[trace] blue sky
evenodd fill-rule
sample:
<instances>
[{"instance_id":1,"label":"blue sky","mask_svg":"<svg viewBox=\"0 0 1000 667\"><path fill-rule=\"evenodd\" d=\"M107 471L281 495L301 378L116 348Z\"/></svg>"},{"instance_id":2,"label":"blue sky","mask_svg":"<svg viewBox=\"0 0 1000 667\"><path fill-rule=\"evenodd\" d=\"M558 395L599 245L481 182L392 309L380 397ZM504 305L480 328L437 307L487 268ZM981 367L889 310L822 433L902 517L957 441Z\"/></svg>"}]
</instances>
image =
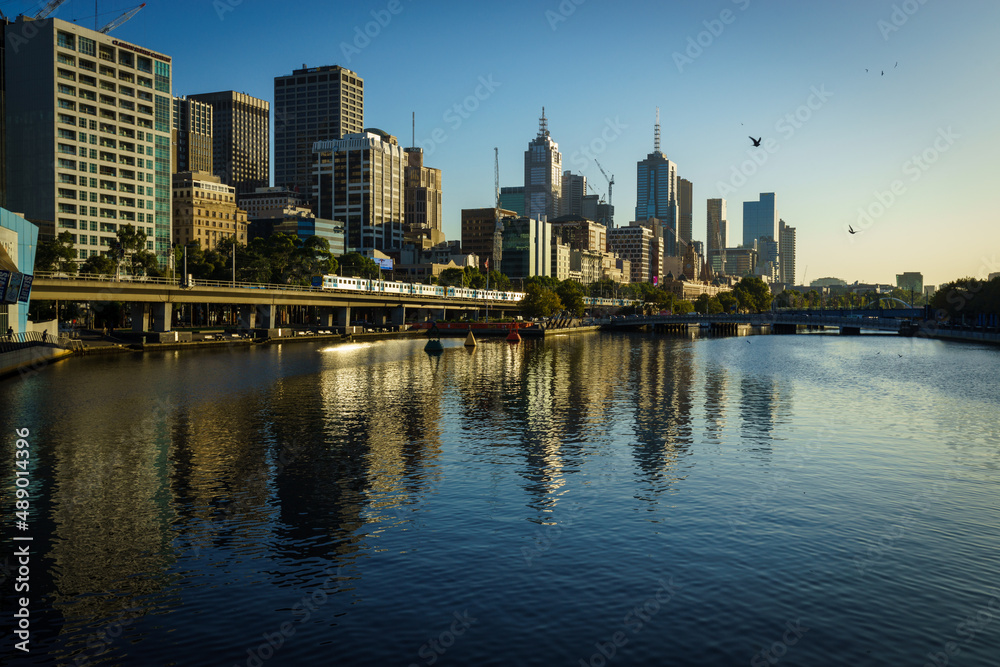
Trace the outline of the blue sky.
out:
<instances>
[{"instance_id":1,"label":"blue sky","mask_svg":"<svg viewBox=\"0 0 1000 667\"><path fill-rule=\"evenodd\" d=\"M608 186L590 155L615 177L616 224L626 225L634 213L636 163L652 150L655 108L661 108L662 149L694 187L694 237L704 241L706 198L726 197L732 238L742 238L742 203L774 191L781 218L797 229L797 283L827 276L871 282L894 282L896 272L922 271L928 285L1000 270L1000 230L995 207L986 204L997 176L1000 43L994 33L1000 22L1000 3L990 0L849 0L821 3L774 0L718 0L707 2L512 1L501 3L423 2L416 0L275 3L255 0L148 0L145 9L113 34L174 57L174 94L233 89L273 101L273 78L301 67L337 64L352 68L366 81L365 124L395 134L405 146L411 144L411 111L416 113L416 141L426 149L426 164L442 169L445 231L448 238L460 238L460 210L492 205L494 146L499 148L501 186L523 184L523 151L536 133L543 105L566 168L582 174L603 194ZM55 16L94 26L94 2L67 0ZM100 26L138 3L133 0L99 0ZM5 14L32 13L40 3L0 0ZM763 137L765 148L751 153L750 135Z\"/></svg>"}]
</instances>

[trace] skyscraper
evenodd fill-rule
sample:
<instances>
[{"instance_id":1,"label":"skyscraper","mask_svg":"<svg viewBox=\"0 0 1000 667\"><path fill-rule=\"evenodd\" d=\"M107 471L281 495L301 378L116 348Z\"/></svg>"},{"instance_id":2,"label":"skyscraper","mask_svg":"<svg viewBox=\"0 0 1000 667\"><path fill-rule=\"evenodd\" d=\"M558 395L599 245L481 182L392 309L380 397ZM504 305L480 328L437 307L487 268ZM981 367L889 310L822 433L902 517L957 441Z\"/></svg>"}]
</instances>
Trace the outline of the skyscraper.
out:
<instances>
[{"instance_id":1,"label":"skyscraper","mask_svg":"<svg viewBox=\"0 0 1000 667\"><path fill-rule=\"evenodd\" d=\"M342 139L318 142L313 146L316 154L315 176L317 180L316 215L320 218L342 221L345 225L346 245L351 250L377 249L381 250L400 249L403 244L404 201L405 201L407 154L394 136L374 129L362 133L345 135Z\"/></svg>"},{"instance_id":2,"label":"skyscraper","mask_svg":"<svg viewBox=\"0 0 1000 667\"><path fill-rule=\"evenodd\" d=\"M562 196L562 180L561 157L557 143L550 138L543 106L537 137L530 142L528 149L525 153L525 166L524 173L526 217L533 219L554 218L559 216Z\"/></svg>"},{"instance_id":3,"label":"skyscraper","mask_svg":"<svg viewBox=\"0 0 1000 667\"><path fill-rule=\"evenodd\" d=\"M442 201L441 170L423 166L423 149L417 147L405 148L407 159L405 170L406 189L404 193L405 223L407 231L431 230L430 237L438 236L442 242L444 238L442 226Z\"/></svg>"},{"instance_id":4,"label":"skyscraper","mask_svg":"<svg viewBox=\"0 0 1000 667\"><path fill-rule=\"evenodd\" d=\"M685 248L690 245L692 240L693 228L693 185L691 181L682 178L678 178L678 236L683 243Z\"/></svg>"},{"instance_id":5,"label":"skyscraper","mask_svg":"<svg viewBox=\"0 0 1000 667\"><path fill-rule=\"evenodd\" d=\"M587 193L587 184L586 177L582 175L575 175L571 171L567 170L563 172L562 179L561 216L572 215L578 216L582 214L582 199Z\"/></svg>"},{"instance_id":6,"label":"skyscraper","mask_svg":"<svg viewBox=\"0 0 1000 667\"><path fill-rule=\"evenodd\" d=\"M795 285L796 267L796 228L788 226L784 220L779 220L780 231L779 246L779 268L781 276L781 282L791 285Z\"/></svg>"},{"instance_id":7,"label":"skyscraper","mask_svg":"<svg viewBox=\"0 0 1000 667\"><path fill-rule=\"evenodd\" d=\"M154 251L161 266L166 266L171 248L171 57L59 19L36 20L22 16L4 29L24 33L27 22L36 36L5 52L5 80L8 207L39 223L44 235L71 232L79 260L106 252L120 225L131 224L148 235L147 250Z\"/></svg>"},{"instance_id":8,"label":"skyscraper","mask_svg":"<svg viewBox=\"0 0 1000 667\"><path fill-rule=\"evenodd\" d=\"M678 186L677 167L660 149L660 135L659 112L657 108L657 118L654 134L654 151L647 155L646 159L637 163L637 203L635 211L635 220L640 222L653 218L658 219L664 228L666 238L678 238ZM674 256L678 251L675 245L669 245L665 250L667 255Z\"/></svg>"},{"instance_id":9,"label":"skyscraper","mask_svg":"<svg viewBox=\"0 0 1000 667\"><path fill-rule=\"evenodd\" d=\"M205 103L212 107L213 173L221 178L222 183L235 187L237 195L254 193L258 187L268 187L270 182L269 126L270 102L235 91L223 91L188 96L189 99Z\"/></svg>"},{"instance_id":10,"label":"skyscraper","mask_svg":"<svg viewBox=\"0 0 1000 667\"><path fill-rule=\"evenodd\" d=\"M175 147L172 173L189 172L213 172L212 107L206 103L181 97L173 97L173 143Z\"/></svg>"},{"instance_id":11,"label":"skyscraper","mask_svg":"<svg viewBox=\"0 0 1000 667\"><path fill-rule=\"evenodd\" d=\"M298 192L310 200L315 184L313 172L313 146L315 142L338 140L349 134L363 133L364 127L364 82L355 72L339 66L327 66L308 68L302 68L289 75L274 77L275 126L275 184Z\"/></svg>"},{"instance_id":12,"label":"skyscraper","mask_svg":"<svg viewBox=\"0 0 1000 667\"><path fill-rule=\"evenodd\" d=\"M743 246L752 248L753 242L768 236L776 242L780 238L778 222L779 218L775 203L775 193L761 193L757 202L744 202L743 225Z\"/></svg>"},{"instance_id":13,"label":"skyscraper","mask_svg":"<svg viewBox=\"0 0 1000 667\"><path fill-rule=\"evenodd\" d=\"M500 196L500 207L507 210L515 212L519 216L524 216L525 212L525 190L524 186L512 186L510 187L501 187Z\"/></svg>"},{"instance_id":14,"label":"skyscraper","mask_svg":"<svg viewBox=\"0 0 1000 667\"><path fill-rule=\"evenodd\" d=\"M492 270L500 270L503 253L503 241L502 234L504 227L503 220L520 218L514 211L501 208L462 209L461 216L461 238L462 252L466 254L476 254L479 258L480 268L485 271L487 267Z\"/></svg>"},{"instance_id":15,"label":"skyscraper","mask_svg":"<svg viewBox=\"0 0 1000 667\"><path fill-rule=\"evenodd\" d=\"M725 199L707 199L707 208L706 247L709 255L716 253L727 247L729 241L728 234L728 224Z\"/></svg>"}]
</instances>

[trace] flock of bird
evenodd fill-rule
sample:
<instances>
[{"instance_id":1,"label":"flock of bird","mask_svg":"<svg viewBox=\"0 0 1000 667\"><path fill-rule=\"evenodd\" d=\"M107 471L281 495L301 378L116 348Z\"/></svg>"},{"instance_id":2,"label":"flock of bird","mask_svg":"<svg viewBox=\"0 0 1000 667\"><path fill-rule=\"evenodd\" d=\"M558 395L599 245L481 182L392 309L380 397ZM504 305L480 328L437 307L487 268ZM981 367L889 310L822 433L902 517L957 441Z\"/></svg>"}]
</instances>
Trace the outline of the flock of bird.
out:
<instances>
[{"instance_id":1,"label":"flock of bird","mask_svg":"<svg viewBox=\"0 0 1000 667\"><path fill-rule=\"evenodd\" d=\"M762 140L762 136L757 138L750 136L748 137L752 142L753 147L760 147ZM852 226L848 225L848 230L851 235L856 234L859 230L854 230ZM880 76L885 76L885 71L880 69ZM896 61L894 65L893 69L898 68L898 61ZM868 73L870 68L865 68L865 72ZM745 125L742 122L741 125Z\"/></svg>"}]
</instances>

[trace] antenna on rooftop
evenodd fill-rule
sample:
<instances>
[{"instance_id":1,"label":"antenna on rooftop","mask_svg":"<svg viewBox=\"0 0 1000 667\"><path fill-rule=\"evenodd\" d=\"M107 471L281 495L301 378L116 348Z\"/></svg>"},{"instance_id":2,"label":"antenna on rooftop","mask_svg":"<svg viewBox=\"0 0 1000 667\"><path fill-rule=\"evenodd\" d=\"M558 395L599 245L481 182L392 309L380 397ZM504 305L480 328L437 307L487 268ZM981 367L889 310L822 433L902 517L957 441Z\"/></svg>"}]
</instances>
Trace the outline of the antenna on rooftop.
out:
<instances>
[{"instance_id":1,"label":"antenna on rooftop","mask_svg":"<svg viewBox=\"0 0 1000 667\"><path fill-rule=\"evenodd\" d=\"M654 152L659 153L660 151L660 126L659 111L659 107L656 107L656 121L654 131Z\"/></svg>"},{"instance_id":2,"label":"antenna on rooftop","mask_svg":"<svg viewBox=\"0 0 1000 667\"><path fill-rule=\"evenodd\" d=\"M545 116L545 110L543 105L542 109L542 113L541 117L539 121L539 137L543 137L548 136L549 133L547 127L547 120Z\"/></svg>"}]
</instances>

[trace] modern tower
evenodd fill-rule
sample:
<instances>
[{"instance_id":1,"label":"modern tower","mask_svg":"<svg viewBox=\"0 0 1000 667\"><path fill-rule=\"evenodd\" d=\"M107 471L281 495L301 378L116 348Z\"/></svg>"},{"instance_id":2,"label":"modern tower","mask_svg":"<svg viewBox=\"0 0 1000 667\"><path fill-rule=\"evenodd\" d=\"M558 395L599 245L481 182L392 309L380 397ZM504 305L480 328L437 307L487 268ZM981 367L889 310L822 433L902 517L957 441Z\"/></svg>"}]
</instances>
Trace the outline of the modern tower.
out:
<instances>
[{"instance_id":1,"label":"modern tower","mask_svg":"<svg viewBox=\"0 0 1000 667\"><path fill-rule=\"evenodd\" d=\"M779 241L779 218L775 203L775 193L761 193L757 202L744 202L743 223L743 246L751 248L756 240L769 237L774 241Z\"/></svg>"},{"instance_id":2,"label":"modern tower","mask_svg":"<svg viewBox=\"0 0 1000 667\"><path fill-rule=\"evenodd\" d=\"M212 107L213 173L220 177L223 184L233 186L237 195L253 193L260 187L268 187L270 182L269 128L270 102L235 91L224 91L188 96L190 100L206 103Z\"/></svg>"},{"instance_id":3,"label":"modern tower","mask_svg":"<svg viewBox=\"0 0 1000 667\"><path fill-rule=\"evenodd\" d=\"M654 151L647 155L646 159L637 163L637 203L635 211L635 220L641 222L654 218L660 220L667 238L678 237L678 186L677 165L668 159L660 149L660 134L659 111L657 108L657 119L654 132ZM665 251L668 256L676 255L678 251L676 247L666 247Z\"/></svg>"},{"instance_id":4,"label":"modern tower","mask_svg":"<svg viewBox=\"0 0 1000 667\"><path fill-rule=\"evenodd\" d=\"M691 181L678 177L678 235L685 248L691 244L693 231L693 185Z\"/></svg>"},{"instance_id":5,"label":"modern tower","mask_svg":"<svg viewBox=\"0 0 1000 667\"><path fill-rule=\"evenodd\" d=\"M343 139L317 142L314 146L317 187L315 212L318 218L336 220L344 223L347 249L360 251L367 249L391 250L401 248L404 240L403 230L406 181L407 154L395 137L379 130L370 129L362 133L346 135Z\"/></svg>"},{"instance_id":6,"label":"modern tower","mask_svg":"<svg viewBox=\"0 0 1000 667\"><path fill-rule=\"evenodd\" d=\"M543 107L537 137L530 142L525 155L524 183L525 187L525 216L532 219L551 219L559 216L562 196L562 164L558 146L550 136Z\"/></svg>"},{"instance_id":7,"label":"modern tower","mask_svg":"<svg viewBox=\"0 0 1000 667\"><path fill-rule=\"evenodd\" d=\"M726 248L729 241L728 234L728 224L725 198L707 199L707 209L706 246L709 256Z\"/></svg>"},{"instance_id":8,"label":"modern tower","mask_svg":"<svg viewBox=\"0 0 1000 667\"><path fill-rule=\"evenodd\" d=\"M183 97L173 97L173 135L174 152L173 173L186 172L213 172L212 119L212 107L208 104Z\"/></svg>"},{"instance_id":9,"label":"modern tower","mask_svg":"<svg viewBox=\"0 0 1000 667\"><path fill-rule=\"evenodd\" d=\"M796 268L796 228L788 226L783 220L779 220L780 231L779 229L779 268L781 276L781 282L791 286L795 284Z\"/></svg>"},{"instance_id":10,"label":"modern tower","mask_svg":"<svg viewBox=\"0 0 1000 667\"><path fill-rule=\"evenodd\" d=\"M22 16L5 28L6 34L32 32L36 35L7 50L4 56L6 117L7 207L37 221L44 235L71 232L79 260L106 252L120 225L131 224L148 235L147 250L154 251L162 268L168 263L171 245L171 57L59 19L36 20Z\"/></svg>"},{"instance_id":11,"label":"modern tower","mask_svg":"<svg viewBox=\"0 0 1000 667\"><path fill-rule=\"evenodd\" d=\"M406 231L414 232L423 231L427 238L445 240L442 225L442 199L441 170L424 166L423 161L423 149L418 147L405 148L406 157L404 202Z\"/></svg>"},{"instance_id":12,"label":"modern tower","mask_svg":"<svg viewBox=\"0 0 1000 667\"><path fill-rule=\"evenodd\" d=\"M587 193L587 183L586 176L573 174L570 170L565 170L562 176L562 187L561 209L560 216L572 215L577 216L582 215L582 199Z\"/></svg>"},{"instance_id":13,"label":"modern tower","mask_svg":"<svg viewBox=\"0 0 1000 667\"><path fill-rule=\"evenodd\" d=\"M275 184L297 192L311 200L315 183L313 175L314 142L339 140L349 134L363 133L364 127L364 82L355 72L339 66L327 66L308 68L302 67L291 74L274 78L275 143Z\"/></svg>"}]
</instances>

